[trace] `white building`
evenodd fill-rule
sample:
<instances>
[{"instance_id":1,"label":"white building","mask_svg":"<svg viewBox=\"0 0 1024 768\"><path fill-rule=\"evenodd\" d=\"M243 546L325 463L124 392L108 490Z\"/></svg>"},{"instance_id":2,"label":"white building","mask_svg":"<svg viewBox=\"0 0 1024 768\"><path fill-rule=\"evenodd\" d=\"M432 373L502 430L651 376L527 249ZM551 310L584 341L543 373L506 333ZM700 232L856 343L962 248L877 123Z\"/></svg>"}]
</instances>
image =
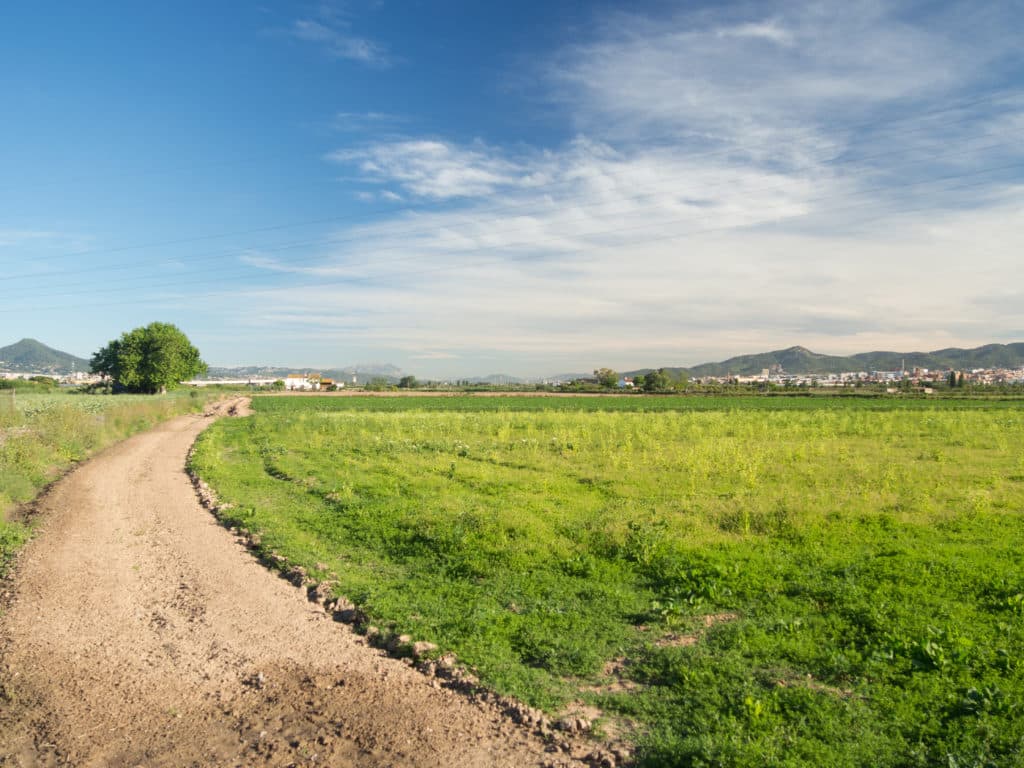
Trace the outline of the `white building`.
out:
<instances>
[{"instance_id":1,"label":"white building","mask_svg":"<svg viewBox=\"0 0 1024 768\"><path fill-rule=\"evenodd\" d=\"M285 380L285 386L286 390L308 391L315 391L320 389L320 375L294 374L288 374Z\"/></svg>"}]
</instances>

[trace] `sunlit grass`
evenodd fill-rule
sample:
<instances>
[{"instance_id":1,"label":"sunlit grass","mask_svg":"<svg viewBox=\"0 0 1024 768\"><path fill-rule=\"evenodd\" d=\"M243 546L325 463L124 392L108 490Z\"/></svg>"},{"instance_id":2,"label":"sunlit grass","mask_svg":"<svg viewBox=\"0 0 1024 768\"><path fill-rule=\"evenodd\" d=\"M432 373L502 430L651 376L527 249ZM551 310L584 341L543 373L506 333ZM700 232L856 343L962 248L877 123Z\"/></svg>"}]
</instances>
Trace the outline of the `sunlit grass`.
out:
<instances>
[{"instance_id":1,"label":"sunlit grass","mask_svg":"<svg viewBox=\"0 0 1024 768\"><path fill-rule=\"evenodd\" d=\"M201 408L207 396L201 393L179 392L164 396L95 396L59 393L52 394L0 393L0 573L4 563L30 532L25 524L7 521L6 516L16 505L30 500L46 485L61 475L67 468L126 436L143 430L172 416Z\"/></svg>"},{"instance_id":2,"label":"sunlit grass","mask_svg":"<svg viewBox=\"0 0 1024 768\"><path fill-rule=\"evenodd\" d=\"M1024 411L1012 404L867 407L863 401L806 404L674 399L617 398L613 410L601 410L591 398L494 403L492 399L258 399L256 417L216 424L201 440L194 465L234 507L236 522L261 532L265 545L316 571L318 563L339 578L339 590L361 605L374 622L454 650L488 685L554 711L576 698L601 708L608 727L632 725L646 763L662 765L1016 765L1022 745L1023 592Z\"/></svg>"}]
</instances>

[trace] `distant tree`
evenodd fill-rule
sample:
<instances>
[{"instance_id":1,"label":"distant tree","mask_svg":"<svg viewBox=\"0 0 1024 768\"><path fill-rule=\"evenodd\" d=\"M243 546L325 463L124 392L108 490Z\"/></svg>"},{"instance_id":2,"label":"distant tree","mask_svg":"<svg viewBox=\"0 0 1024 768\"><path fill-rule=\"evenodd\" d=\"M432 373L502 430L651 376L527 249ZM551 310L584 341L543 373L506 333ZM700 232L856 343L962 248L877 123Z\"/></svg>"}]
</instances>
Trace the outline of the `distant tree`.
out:
<instances>
[{"instance_id":1,"label":"distant tree","mask_svg":"<svg viewBox=\"0 0 1024 768\"><path fill-rule=\"evenodd\" d=\"M5 390L17 391L32 392L51 392L58 386L58 382L50 377L40 376L33 376L29 378L5 379L0 379L0 389Z\"/></svg>"},{"instance_id":2,"label":"distant tree","mask_svg":"<svg viewBox=\"0 0 1024 768\"><path fill-rule=\"evenodd\" d=\"M657 369L659 370L649 372L645 377L644 384L644 390L648 392L655 392L664 390L669 387L670 381L668 376L664 368Z\"/></svg>"},{"instance_id":3,"label":"distant tree","mask_svg":"<svg viewBox=\"0 0 1024 768\"><path fill-rule=\"evenodd\" d=\"M599 384L603 387L612 388L616 387L619 379L619 374L615 371L609 368L599 368L594 371L594 375L597 379Z\"/></svg>"},{"instance_id":4,"label":"distant tree","mask_svg":"<svg viewBox=\"0 0 1024 768\"><path fill-rule=\"evenodd\" d=\"M90 362L91 372L111 377L118 389L131 392L156 393L175 388L183 381L205 372L207 368L199 353L182 331L172 324L156 322L124 333L119 339L113 340L94 354Z\"/></svg>"},{"instance_id":5,"label":"distant tree","mask_svg":"<svg viewBox=\"0 0 1024 768\"><path fill-rule=\"evenodd\" d=\"M386 378L378 376L369 380L365 385L365 389L372 391L382 391L388 387L388 382Z\"/></svg>"},{"instance_id":6,"label":"distant tree","mask_svg":"<svg viewBox=\"0 0 1024 768\"><path fill-rule=\"evenodd\" d=\"M419 384L415 376L411 375L407 375L400 378L398 385L399 388L406 389L411 389L416 388Z\"/></svg>"},{"instance_id":7,"label":"distant tree","mask_svg":"<svg viewBox=\"0 0 1024 768\"><path fill-rule=\"evenodd\" d=\"M689 383L689 375L687 371L683 370L680 370L673 373L666 372L669 382L671 388L677 390L685 390Z\"/></svg>"},{"instance_id":8,"label":"distant tree","mask_svg":"<svg viewBox=\"0 0 1024 768\"><path fill-rule=\"evenodd\" d=\"M282 391L286 388L286 384L284 380L279 379L271 382L270 388L275 391Z\"/></svg>"},{"instance_id":9,"label":"distant tree","mask_svg":"<svg viewBox=\"0 0 1024 768\"><path fill-rule=\"evenodd\" d=\"M55 379L51 377L39 375L29 377L29 381L31 381L39 384L43 387L49 389L56 388L59 386L59 382Z\"/></svg>"}]
</instances>

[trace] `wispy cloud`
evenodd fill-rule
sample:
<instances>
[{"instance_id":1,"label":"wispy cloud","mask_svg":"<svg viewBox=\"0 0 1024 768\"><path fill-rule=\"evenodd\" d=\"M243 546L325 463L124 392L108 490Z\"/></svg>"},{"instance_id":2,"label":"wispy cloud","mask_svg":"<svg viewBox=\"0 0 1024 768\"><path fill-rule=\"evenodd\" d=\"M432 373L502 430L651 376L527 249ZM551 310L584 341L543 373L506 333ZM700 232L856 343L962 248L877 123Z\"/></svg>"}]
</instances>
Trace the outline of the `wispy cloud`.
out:
<instances>
[{"instance_id":1,"label":"wispy cloud","mask_svg":"<svg viewBox=\"0 0 1024 768\"><path fill-rule=\"evenodd\" d=\"M22 246L31 243L38 243L58 239L62 237L59 233L38 230L16 229L0 229L0 247Z\"/></svg>"},{"instance_id":2,"label":"wispy cloud","mask_svg":"<svg viewBox=\"0 0 1024 768\"><path fill-rule=\"evenodd\" d=\"M410 359L419 360L450 360L459 359L459 356L448 352L424 352L422 353L414 354L410 355Z\"/></svg>"},{"instance_id":3,"label":"wispy cloud","mask_svg":"<svg viewBox=\"0 0 1024 768\"><path fill-rule=\"evenodd\" d=\"M993 21L980 13L969 21L923 16L920 8L913 23L903 4L875 3L779 3L753 6L755 15L723 26L716 12L683 13L668 21L616 13L604 20L599 38L565 48L547 71L556 101L573 105L572 117L580 129L624 143L645 143L656 140L729 148L752 157L798 162L805 153L843 141L842 126L874 119L895 105L913 108L979 81L990 63L1008 52L1012 40L992 29ZM982 37L986 44L977 44L974 35Z\"/></svg>"},{"instance_id":4,"label":"wispy cloud","mask_svg":"<svg viewBox=\"0 0 1024 768\"><path fill-rule=\"evenodd\" d=\"M350 112L342 111L335 114L332 124L335 129L342 132L359 133L370 131L378 132L384 129L392 129L406 121L402 116L380 112Z\"/></svg>"},{"instance_id":5,"label":"wispy cloud","mask_svg":"<svg viewBox=\"0 0 1024 768\"><path fill-rule=\"evenodd\" d=\"M1022 154L1014 135L1024 115L1024 104L990 87L992 62L1014 55L1016 43L997 12L964 21L950 10L909 21L907 9L886 3L780 3L753 6L749 14L710 11L658 19L617 13L600 21L594 38L556 52L541 66L538 81L576 131L576 138L557 146L506 146L409 135L334 152L329 160L351 167L370 195L432 205L338 232L339 243L300 264L266 258L259 265L289 275L290 285L249 298L275 306L263 322L328 338L343 337L452 370L434 350L466 359L493 352L532 374L597 365L691 364L733 353L798 343L835 353L982 342L1002 327L1024 327L1024 309L1001 299L1024 244L1020 174L1008 161Z\"/></svg>"},{"instance_id":6,"label":"wispy cloud","mask_svg":"<svg viewBox=\"0 0 1024 768\"><path fill-rule=\"evenodd\" d=\"M385 143L377 143L358 149L347 149L332 153L329 158L335 162L353 164L364 174L366 179L379 182L396 182L415 195L441 199L446 198L489 195L502 186L525 183L528 175L526 169L481 143L466 147L436 140L416 139Z\"/></svg>"},{"instance_id":7,"label":"wispy cloud","mask_svg":"<svg viewBox=\"0 0 1024 768\"><path fill-rule=\"evenodd\" d=\"M773 21L763 21L754 23L745 23L729 27L723 27L716 30L717 37L722 38L736 37L741 38L756 38L766 40L779 45L790 46L794 41L794 35L788 30Z\"/></svg>"},{"instance_id":8,"label":"wispy cloud","mask_svg":"<svg viewBox=\"0 0 1024 768\"><path fill-rule=\"evenodd\" d=\"M91 246L92 240L90 236L76 233L26 228L0 228L0 248L6 249L35 250L51 250L59 248L74 251L83 250ZM35 265L42 271L46 271L46 265Z\"/></svg>"},{"instance_id":9,"label":"wispy cloud","mask_svg":"<svg viewBox=\"0 0 1024 768\"><path fill-rule=\"evenodd\" d=\"M349 22L339 18L323 19L302 18L294 21L290 29L291 35L297 39L318 44L324 48L331 57L350 60L377 67L385 67L391 64L392 60L385 47L376 42L352 33Z\"/></svg>"}]
</instances>

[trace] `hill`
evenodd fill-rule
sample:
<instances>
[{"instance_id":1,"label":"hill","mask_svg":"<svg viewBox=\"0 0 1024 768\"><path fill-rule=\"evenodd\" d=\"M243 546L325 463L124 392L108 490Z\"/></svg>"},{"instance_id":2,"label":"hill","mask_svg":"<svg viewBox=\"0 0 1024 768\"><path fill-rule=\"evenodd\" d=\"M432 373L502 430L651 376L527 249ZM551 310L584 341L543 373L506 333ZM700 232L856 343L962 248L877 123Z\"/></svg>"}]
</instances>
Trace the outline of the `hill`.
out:
<instances>
[{"instance_id":1,"label":"hill","mask_svg":"<svg viewBox=\"0 0 1024 768\"><path fill-rule=\"evenodd\" d=\"M860 370L863 365L850 358L815 353L801 346L796 346L783 350L735 357L719 363L708 363L693 367L689 372L693 377L710 376L723 376L731 373L739 375L755 375L776 365L780 366L784 371L792 373L838 373L843 371Z\"/></svg>"},{"instance_id":2,"label":"hill","mask_svg":"<svg viewBox=\"0 0 1024 768\"><path fill-rule=\"evenodd\" d=\"M506 385L527 383L527 379L525 379L507 374L490 374L492 375L471 377L466 380L473 384L494 385L502 386Z\"/></svg>"},{"instance_id":3,"label":"hill","mask_svg":"<svg viewBox=\"0 0 1024 768\"><path fill-rule=\"evenodd\" d=\"M393 365L371 363L331 369L313 367L250 366L228 367L219 367L211 366L204 378L212 380L221 379L256 378L284 378L291 373L314 372L333 379L347 383L365 384L376 378L383 378L392 383L397 382L403 373L401 369Z\"/></svg>"},{"instance_id":4,"label":"hill","mask_svg":"<svg viewBox=\"0 0 1024 768\"><path fill-rule=\"evenodd\" d=\"M1015 368L1024 365L1024 342L1010 344L990 344L971 349L949 348L926 353L871 352L852 356L868 368L874 370L898 370L905 358L907 367L948 368L960 370L976 368Z\"/></svg>"},{"instance_id":5,"label":"hill","mask_svg":"<svg viewBox=\"0 0 1024 768\"><path fill-rule=\"evenodd\" d=\"M692 377L739 375L755 375L778 364L786 373L803 374L823 374L855 371L900 370L904 365L908 369L916 368L969 370L976 368L1024 368L1024 343L1006 344L990 344L971 349L951 348L927 352L902 352L880 351L861 353L845 357L819 354L800 346L769 352L738 356L719 362L704 363L690 368L672 367L665 370L675 373L685 372ZM624 373L628 376L645 373L651 369L641 369Z\"/></svg>"},{"instance_id":6,"label":"hill","mask_svg":"<svg viewBox=\"0 0 1024 768\"><path fill-rule=\"evenodd\" d=\"M89 371L89 361L47 346L36 340L26 338L14 344L0 348L0 370L24 373L66 374L76 371Z\"/></svg>"}]
</instances>

